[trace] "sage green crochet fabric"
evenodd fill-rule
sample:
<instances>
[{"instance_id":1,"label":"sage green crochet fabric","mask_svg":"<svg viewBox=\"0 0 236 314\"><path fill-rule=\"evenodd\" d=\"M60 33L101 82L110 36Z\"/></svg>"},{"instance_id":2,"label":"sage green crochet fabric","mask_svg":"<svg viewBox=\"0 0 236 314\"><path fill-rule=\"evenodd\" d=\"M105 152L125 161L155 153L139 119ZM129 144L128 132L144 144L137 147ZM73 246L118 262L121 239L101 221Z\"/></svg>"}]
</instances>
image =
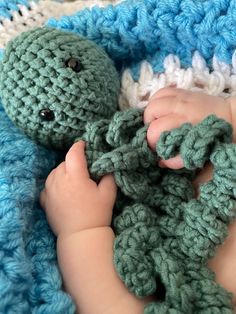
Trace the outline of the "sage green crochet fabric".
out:
<instances>
[{"instance_id":1,"label":"sage green crochet fabric","mask_svg":"<svg viewBox=\"0 0 236 314\"><path fill-rule=\"evenodd\" d=\"M38 28L24 33L8 44L4 53L4 59L0 67L0 84L1 96L6 112L15 124L25 131L27 135L45 145L60 148L70 147L75 137L81 135L87 122L106 117L110 118L117 108L117 102L119 81L118 76L113 64L104 51L92 42L70 33L47 28ZM43 120L39 113L45 109L49 109L48 120ZM73 61L76 65L73 70ZM53 116L50 120L50 111ZM27 128L25 124L27 119Z\"/></svg>"},{"instance_id":2,"label":"sage green crochet fabric","mask_svg":"<svg viewBox=\"0 0 236 314\"><path fill-rule=\"evenodd\" d=\"M145 306L145 314L216 313L233 313L232 296L215 282L214 273L207 268L207 260L214 255L216 247L223 242L227 233L227 225L235 217L236 173L236 146L232 143L232 128L228 123L211 115L195 127L185 124L179 129L163 133L158 143L157 152L152 152L147 145L146 136L147 127L143 123L142 110L130 109L124 112L117 111L118 79L111 61L93 43L62 32L49 29L36 29L20 36L7 46L0 78L0 91L4 106L9 115L20 128L34 139L44 144L62 148L66 145L81 138L87 142L86 151L91 176L96 179L107 173L113 173L119 189L113 219L113 225L116 235L114 247L114 262L118 273L129 289L139 297L155 294L158 300ZM196 169L202 167L208 159L214 166L213 180L201 185L199 198L195 200L192 181L196 174ZM177 171L158 168L156 161L159 157L169 158L180 153L184 161L185 169ZM79 65L74 61L82 60L77 75L70 69L64 68L66 64L75 68ZM35 86L29 86L29 76L34 75ZM42 116L41 109L52 108L53 112L44 111ZM39 120L39 111L41 118L47 116L45 121ZM87 57L90 46L93 53ZM16 78L21 72L21 82ZM73 95L72 85L77 87ZM103 74L104 66L108 74ZM13 106L12 96L16 102Z\"/></svg>"}]
</instances>

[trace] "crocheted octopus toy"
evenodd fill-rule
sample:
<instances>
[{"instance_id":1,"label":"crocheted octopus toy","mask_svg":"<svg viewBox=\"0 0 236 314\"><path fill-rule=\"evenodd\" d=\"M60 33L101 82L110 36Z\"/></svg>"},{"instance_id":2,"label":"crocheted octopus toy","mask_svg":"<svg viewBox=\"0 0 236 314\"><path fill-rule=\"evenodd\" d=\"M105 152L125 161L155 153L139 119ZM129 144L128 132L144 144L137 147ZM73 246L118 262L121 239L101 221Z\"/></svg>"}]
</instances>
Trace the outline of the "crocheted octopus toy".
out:
<instances>
[{"instance_id":1,"label":"crocheted octopus toy","mask_svg":"<svg viewBox=\"0 0 236 314\"><path fill-rule=\"evenodd\" d=\"M114 247L114 261L118 274L130 290L139 297L156 294L158 301L146 305L144 314L165 313L233 313L232 296L215 282L214 273L206 267L208 259L214 255L216 246L223 242L227 234L227 225L235 216L235 200L236 148L232 141L232 127L224 121L212 115L208 117L196 126L185 124L180 128L163 133L158 143L156 152L151 151L146 140L147 126L143 124L142 109L118 110L118 98L120 87L118 72L119 64L114 64L102 48L86 38L73 33L48 27L34 29L23 33L8 43L5 49L0 71L0 94L3 106L10 119L29 137L38 143L53 149L65 151L77 139L83 139L87 142L86 151L91 176L96 180L108 173L113 173L119 190L113 217L113 225L116 236ZM212 162L214 169L213 179L201 186L199 198L195 199L192 182L198 168L202 168L208 159ZM185 169L177 171L159 168L156 163L158 158L168 159L180 153L184 161ZM43 287L36 285L30 299L30 308L34 307L36 298L43 295ZM68 303L66 313L72 313L74 309ZM37 256L39 264L45 247ZM45 269L46 264L42 264L41 271ZM147 1L148 6L156 1ZM38 312L43 313L42 306ZM62 312L54 309L54 313Z\"/></svg>"}]
</instances>

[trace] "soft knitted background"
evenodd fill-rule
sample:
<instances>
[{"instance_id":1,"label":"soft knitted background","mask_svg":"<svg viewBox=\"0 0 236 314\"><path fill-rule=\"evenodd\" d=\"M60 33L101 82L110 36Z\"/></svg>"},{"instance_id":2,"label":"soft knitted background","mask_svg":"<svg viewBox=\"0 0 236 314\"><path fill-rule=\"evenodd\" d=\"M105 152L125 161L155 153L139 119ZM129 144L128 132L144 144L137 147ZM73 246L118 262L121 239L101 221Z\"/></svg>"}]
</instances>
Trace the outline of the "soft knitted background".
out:
<instances>
[{"instance_id":1,"label":"soft knitted background","mask_svg":"<svg viewBox=\"0 0 236 314\"><path fill-rule=\"evenodd\" d=\"M158 88L169 85L193 89L200 89L212 94L226 95L235 92L234 24L236 9L234 1L213 2L209 0L197 2L186 0L159 0L134 1L130 0L113 8L85 10L69 17L63 17L58 21L52 18L48 25L82 34L102 46L116 63L118 69L129 67L122 77L123 93L121 97L121 106L144 106L149 96ZM74 313L74 308L70 299L62 290L61 281L56 264L54 238L47 225L44 214L37 203L38 192L46 176L57 161L57 156L52 152L31 142L16 129L1 110L0 136L1 140L0 169L0 194L1 207L0 216L1 221L0 228L0 270L0 313ZM9 5L12 4L17 12L16 4L29 5L26 1L3 1L5 11L9 12ZM5 25L0 36L6 35L10 38Z\"/></svg>"},{"instance_id":2,"label":"soft knitted background","mask_svg":"<svg viewBox=\"0 0 236 314\"><path fill-rule=\"evenodd\" d=\"M0 0L0 51L4 48L5 44L12 38L18 34L29 29L34 27L43 25L47 20L51 16L55 17L59 17L66 14L71 14L77 11L86 7L91 7L95 5L100 6L104 6L110 3L117 3L121 1L117 0L78 0L71 2L62 1L44 0Z\"/></svg>"},{"instance_id":3,"label":"soft knitted background","mask_svg":"<svg viewBox=\"0 0 236 314\"><path fill-rule=\"evenodd\" d=\"M62 18L59 22L51 18L48 25L73 31L86 36L101 45L116 62L129 62L127 66L132 68L133 78L129 75L129 70L123 76L123 93L125 98L122 102L128 102L131 106L135 106L144 98L148 100L147 94L165 86L172 85L193 90L201 90L214 95L228 96L229 93L234 94L236 90L236 79L235 72L236 62L234 49L236 36L234 30L236 3L228 0L222 1L204 1L198 2L190 0L183 1L177 0L171 1L167 0L153 1L131 1L122 4L114 11L109 9L104 12L95 9L91 12L87 10L71 16ZM147 102L139 105L144 106Z\"/></svg>"}]
</instances>

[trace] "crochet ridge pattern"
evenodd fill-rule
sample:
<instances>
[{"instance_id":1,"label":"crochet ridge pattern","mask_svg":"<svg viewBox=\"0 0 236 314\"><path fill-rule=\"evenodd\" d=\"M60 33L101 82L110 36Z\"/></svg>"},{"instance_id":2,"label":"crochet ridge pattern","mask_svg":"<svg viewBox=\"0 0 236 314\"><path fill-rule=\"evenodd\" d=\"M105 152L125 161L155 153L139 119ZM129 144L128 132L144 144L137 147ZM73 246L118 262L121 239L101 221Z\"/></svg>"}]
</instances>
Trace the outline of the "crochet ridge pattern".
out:
<instances>
[{"instance_id":1,"label":"crochet ridge pattern","mask_svg":"<svg viewBox=\"0 0 236 314\"><path fill-rule=\"evenodd\" d=\"M142 120L142 109L132 108L85 124L85 132L77 136L87 142L87 156L91 174L96 179L109 172L114 173L119 192L115 210L113 223L116 234L114 258L117 271L129 289L139 297L156 294L160 301L147 304L144 314L163 313L233 313L232 296L215 282L213 272L206 267L208 259L214 255L215 248L224 241L227 234L227 226L235 217L235 183L236 148L232 141L232 128L228 123L211 115L196 126L185 124L179 129L163 133L157 147L157 152L153 152L147 147L146 130ZM236 10L233 1L223 1L212 8L207 0L198 5L192 1L186 0L179 1L155 0L134 1L130 0L113 7L86 9L71 16L49 21L48 26L82 35L103 47L119 69L129 67L123 76L120 107L143 107L150 96L160 84L169 84L168 72L164 81L160 72L176 63L166 62L172 58L179 61L177 68L193 66L192 54L207 61L202 69L222 67L222 77L227 78L218 88L217 93L226 96L234 91L233 39L225 34L219 35L217 31L218 24L222 23L222 15L230 24L232 16L227 9ZM55 240L47 225L44 214L37 201L40 189L47 175L62 156L33 142L15 128L1 109L0 114L3 122L0 126L1 153L0 158L0 201L3 209L0 213L0 220L4 228L0 229L0 297L0 312L66 313L74 313L75 309L70 297L62 291L62 284L56 263ZM201 186L199 198L195 199L192 181L197 172L209 159L214 166L213 179ZM167 159L180 153L186 168L177 172L156 167L156 159L160 157ZM202 43L202 26L208 26L203 17L212 18L211 25L217 25L210 32L221 39L220 44L210 38L207 49ZM158 83L154 86L143 86L141 76L138 89L134 78L143 73L150 73L150 66ZM180 27L184 20L192 21L194 33ZM184 31L196 39L185 42L177 35ZM199 78L190 82L188 88L199 88ZM145 31L151 30L152 37L145 36ZM27 91L27 86L22 85L22 92ZM210 62L217 57L219 62ZM66 93L66 84L61 86Z\"/></svg>"},{"instance_id":2,"label":"crochet ridge pattern","mask_svg":"<svg viewBox=\"0 0 236 314\"><path fill-rule=\"evenodd\" d=\"M207 267L207 260L214 255L216 246L223 242L227 233L227 225L235 216L235 194L232 187L235 183L233 168L236 160L236 146L230 143L232 130L230 125L214 116L210 116L194 127L188 124L170 132L163 133L159 142L156 155L147 147L146 136L146 128L142 121L142 112L136 109L116 113L110 122L102 121L88 124L83 138L87 144L87 156L90 166L90 172L96 177L112 172L119 187L121 200L117 199L117 208L120 214L115 214L114 225L116 233L114 248L114 260L118 273L129 289L139 297L143 297L155 294L159 298L159 288L164 289L164 299L146 306L144 313L233 313L231 296L214 282L214 275ZM191 181L194 175L192 171L183 172L158 169L156 165L157 156L168 159L180 152L184 161L186 169L192 170L202 167L209 157L214 166L213 180L201 186L200 194L198 199L194 199L194 191ZM108 152L100 149L104 146L104 138L106 138ZM123 129L136 129L135 136ZM103 131L97 132L100 127Z\"/></svg>"}]
</instances>

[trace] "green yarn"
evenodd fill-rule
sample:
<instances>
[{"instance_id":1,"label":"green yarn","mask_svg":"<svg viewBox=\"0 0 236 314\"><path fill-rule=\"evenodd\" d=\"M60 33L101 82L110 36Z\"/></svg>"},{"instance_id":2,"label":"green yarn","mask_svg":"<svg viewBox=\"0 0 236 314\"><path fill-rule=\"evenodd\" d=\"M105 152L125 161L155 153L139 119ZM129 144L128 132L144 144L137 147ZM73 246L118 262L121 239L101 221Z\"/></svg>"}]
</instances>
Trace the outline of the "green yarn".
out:
<instances>
[{"instance_id":1,"label":"green yarn","mask_svg":"<svg viewBox=\"0 0 236 314\"><path fill-rule=\"evenodd\" d=\"M23 33L7 45L0 69L0 93L5 110L14 123L30 137L42 144L52 147L64 149L70 146L76 136L80 136L84 131L85 124L89 121L94 121L100 118L110 118L117 109L117 101L119 89L119 79L113 64L104 51L92 42L71 33L48 28L36 28L33 30ZM77 58L83 67L79 73L75 72L65 64L71 58ZM43 121L39 115L39 111L46 108L52 110L55 117L54 121Z\"/></svg>"},{"instance_id":2,"label":"green yarn","mask_svg":"<svg viewBox=\"0 0 236 314\"><path fill-rule=\"evenodd\" d=\"M91 175L95 180L107 173L113 173L118 187L118 196L114 211L113 224L116 235L114 246L114 261L118 274L130 290L139 297L156 294L160 301L148 304L145 308L145 314L233 313L232 296L215 282L215 276L207 266L208 259L214 255L216 247L223 242L227 234L227 224L235 218L236 176L236 146L232 143L232 127L224 121L212 115L208 117L196 126L185 124L180 128L162 134L157 146L157 152L152 152L148 146L146 138L147 127L143 123L143 111L136 109L130 109L124 112L117 112L118 78L112 63L102 50L86 39L60 31L43 28L24 33L10 43L6 49L0 77L0 90L3 103L7 113L24 132L42 144L63 149L80 138L86 141L86 154ZM199 198L195 200L192 181L198 171L209 159L214 166L213 179L201 186ZM169 158L180 153L184 161L185 169L176 171L158 168L156 158ZM65 63L70 57L79 58L82 64L82 70L75 74ZM55 116L55 121L40 121L39 111L45 108L52 109Z\"/></svg>"},{"instance_id":3,"label":"green yarn","mask_svg":"<svg viewBox=\"0 0 236 314\"><path fill-rule=\"evenodd\" d=\"M164 159L168 159L175 156L177 151L179 151L184 161L184 166L188 169L202 168L208 157L211 150L211 146L219 141L228 143L232 143L232 126L228 124L222 124L221 120L215 120L215 116L209 116L209 118L205 120L196 128L192 128L191 124L185 123L179 128L171 131L166 131L162 133L160 139L157 144L157 150L160 157ZM180 149L180 145L184 142L183 146Z\"/></svg>"},{"instance_id":4,"label":"green yarn","mask_svg":"<svg viewBox=\"0 0 236 314\"><path fill-rule=\"evenodd\" d=\"M142 111L131 109L124 112L117 112L111 120L101 120L87 125L85 133L82 138L87 142L87 157L91 174L95 178L109 172L113 173L123 199L118 201L122 206L122 212L115 212L113 221L116 234L114 249L114 260L116 268L121 278L132 292L139 297L143 297L153 294L159 295L159 289L165 289L164 299L159 302L148 304L145 309L145 314L164 313L232 313L233 307L230 294L214 281L214 274L207 267L207 262L210 257L214 256L216 247L223 242L227 234L227 225L236 215L235 211L236 181L236 149L235 145L229 143L232 137L232 128L229 124L213 115L209 116L198 125L194 127L190 124L163 134L157 147L163 155L167 152L174 155L180 153L188 169L177 171L157 168L156 159L160 154L158 149L157 155L151 151L147 145L146 136L147 127L142 124ZM213 180L201 185L199 198L195 200L193 186L191 182L195 174L194 170L210 159L214 166Z\"/></svg>"}]
</instances>

